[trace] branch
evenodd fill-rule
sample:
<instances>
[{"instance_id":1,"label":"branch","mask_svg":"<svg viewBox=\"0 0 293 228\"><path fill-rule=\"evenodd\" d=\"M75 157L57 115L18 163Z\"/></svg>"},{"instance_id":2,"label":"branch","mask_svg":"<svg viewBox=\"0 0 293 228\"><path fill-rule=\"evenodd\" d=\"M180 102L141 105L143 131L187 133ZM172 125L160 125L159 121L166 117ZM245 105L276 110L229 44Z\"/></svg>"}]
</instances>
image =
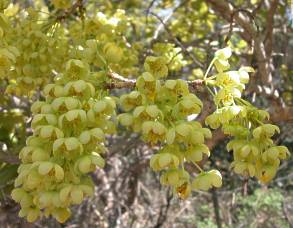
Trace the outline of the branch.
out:
<instances>
[{"instance_id":1,"label":"branch","mask_svg":"<svg viewBox=\"0 0 293 228\"><path fill-rule=\"evenodd\" d=\"M106 88L111 89L118 88L116 89L125 88L134 88L136 84L136 80L132 79L129 79L122 76L114 72L110 71L109 73L108 71L108 75L112 80L113 78L113 82L108 83L106 86Z\"/></svg>"},{"instance_id":2,"label":"branch","mask_svg":"<svg viewBox=\"0 0 293 228\"><path fill-rule=\"evenodd\" d=\"M258 65L258 72L260 76L261 80L263 84L271 84L272 78L271 70L269 64L270 60L270 56L266 56L265 48L263 42L262 42L258 33L252 25L248 17L240 12L235 15L235 22L245 31L241 35L243 39L250 43L253 41L253 45L255 49L255 53ZM206 2L210 4L215 11L222 16L225 20L230 21L232 16L236 10L231 4L226 1L222 0L207 0Z\"/></svg>"},{"instance_id":3,"label":"branch","mask_svg":"<svg viewBox=\"0 0 293 228\"><path fill-rule=\"evenodd\" d=\"M107 83L106 88L111 89L131 88L134 88L136 85L136 80L134 79L129 79L122 76L114 72L110 71L109 73L108 71L108 75L113 81L114 82ZM203 86L204 84L204 80L199 79L195 79L197 80L187 81L187 82L191 90L196 90L199 86ZM162 82L164 82L163 80Z\"/></svg>"},{"instance_id":4,"label":"branch","mask_svg":"<svg viewBox=\"0 0 293 228\"><path fill-rule=\"evenodd\" d=\"M216 220L217 228L222 228L222 222L220 214L220 210L218 198L217 191L215 188L212 188L211 192L212 194L212 201L213 203L215 216Z\"/></svg>"},{"instance_id":5,"label":"branch","mask_svg":"<svg viewBox=\"0 0 293 228\"><path fill-rule=\"evenodd\" d=\"M264 41L265 45L265 49L268 56L271 56L272 52L273 40L273 30L274 20L274 16L276 12L278 4L278 0L273 0L270 5L270 8L267 15L266 19L267 23L267 27L265 33L265 39Z\"/></svg>"}]
</instances>

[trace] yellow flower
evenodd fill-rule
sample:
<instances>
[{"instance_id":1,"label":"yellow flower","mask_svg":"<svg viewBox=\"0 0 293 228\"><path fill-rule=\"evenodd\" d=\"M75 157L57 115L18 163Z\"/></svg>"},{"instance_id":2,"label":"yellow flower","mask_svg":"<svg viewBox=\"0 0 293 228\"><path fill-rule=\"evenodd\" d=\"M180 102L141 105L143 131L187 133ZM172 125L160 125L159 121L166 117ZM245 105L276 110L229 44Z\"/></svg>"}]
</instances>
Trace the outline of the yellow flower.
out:
<instances>
[{"instance_id":1,"label":"yellow flower","mask_svg":"<svg viewBox=\"0 0 293 228\"><path fill-rule=\"evenodd\" d=\"M133 117L137 119L141 122L147 121L150 120L154 120L158 118L159 119L163 119L163 114L161 110L155 105L151 105L147 106L139 106L134 109L133 113Z\"/></svg>"},{"instance_id":2,"label":"yellow flower","mask_svg":"<svg viewBox=\"0 0 293 228\"><path fill-rule=\"evenodd\" d=\"M157 79L165 77L167 77L168 73L168 68L166 64L167 64L166 60L164 57L160 57L148 56L145 60L144 67L146 71L150 73Z\"/></svg>"},{"instance_id":3,"label":"yellow flower","mask_svg":"<svg viewBox=\"0 0 293 228\"><path fill-rule=\"evenodd\" d=\"M50 141L54 141L55 139L62 138L64 135L62 131L58 128L50 125L43 125L45 126L40 126L36 127L35 131L34 132L34 136L38 136L42 139L48 140Z\"/></svg>"},{"instance_id":4,"label":"yellow flower","mask_svg":"<svg viewBox=\"0 0 293 228\"><path fill-rule=\"evenodd\" d=\"M143 136L147 142L150 142L151 144L155 144L159 142L160 140L161 142L164 140L167 130L165 126L162 123L158 122L151 121L147 121L143 123L142 128L142 132Z\"/></svg>"},{"instance_id":5,"label":"yellow flower","mask_svg":"<svg viewBox=\"0 0 293 228\"><path fill-rule=\"evenodd\" d=\"M24 208L22 208L19 212L19 216L22 217L27 217L25 218L29 221L27 222L33 222L38 219L38 218L40 214L40 210L36 208L28 207Z\"/></svg>"},{"instance_id":6,"label":"yellow flower","mask_svg":"<svg viewBox=\"0 0 293 228\"><path fill-rule=\"evenodd\" d=\"M175 192L176 191L178 196L182 199L184 199L188 198L191 192L191 184L188 182L184 182L183 184L175 188Z\"/></svg>"},{"instance_id":7,"label":"yellow flower","mask_svg":"<svg viewBox=\"0 0 293 228\"><path fill-rule=\"evenodd\" d=\"M118 63L122 60L123 54L123 50L114 43L107 43L104 47L103 51L104 51L105 56L106 60L112 63Z\"/></svg>"},{"instance_id":8,"label":"yellow flower","mask_svg":"<svg viewBox=\"0 0 293 228\"><path fill-rule=\"evenodd\" d=\"M175 155L168 153L159 153L152 156L150 162L150 167L155 171L159 171L165 168L177 168L179 164L179 160L176 155Z\"/></svg>"},{"instance_id":9,"label":"yellow flower","mask_svg":"<svg viewBox=\"0 0 293 228\"><path fill-rule=\"evenodd\" d=\"M160 180L161 184L164 185L169 185L171 186L178 187L187 182L189 182L189 180L190 176L189 176L188 172L184 171L185 170L175 169L169 169L161 175Z\"/></svg>"},{"instance_id":10,"label":"yellow flower","mask_svg":"<svg viewBox=\"0 0 293 228\"><path fill-rule=\"evenodd\" d=\"M57 116L53 114L38 114L34 116L31 124L32 128L36 128L38 126L45 125L49 125L56 126L57 124Z\"/></svg>"},{"instance_id":11,"label":"yellow flower","mask_svg":"<svg viewBox=\"0 0 293 228\"><path fill-rule=\"evenodd\" d=\"M183 122L168 130L167 134L166 135L166 140L168 144L172 144L175 141L181 143L190 144L194 144L194 145L198 144L202 144L204 142L204 138L209 138L211 137L211 133L209 129L201 127L200 123L194 121L192 122Z\"/></svg>"},{"instance_id":12,"label":"yellow flower","mask_svg":"<svg viewBox=\"0 0 293 228\"><path fill-rule=\"evenodd\" d=\"M151 99L154 99L156 91L158 90L160 85L158 80L156 80L154 76L151 74L147 72L146 72L137 78L136 85L138 91L147 96Z\"/></svg>"},{"instance_id":13,"label":"yellow flower","mask_svg":"<svg viewBox=\"0 0 293 228\"><path fill-rule=\"evenodd\" d=\"M258 127L253 130L253 134L254 138L259 139L268 138L272 137L275 133L275 132L280 133L280 128L279 130L278 126L270 124L264 124Z\"/></svg>"},{"instance_id":14,"label":"yellow flower","mask_svg":"<svg viewBox=\"0 0 293 228\"><path fill-rule=\"evenodd\" d=\"M32 202L32 199L26 191L22 188L16 188L12 190L11 195L12 199L16 201L17 202L21 203L21 204L26 206L30 206Z\"/></svg>"},{"instance_id":15,"label":"yellow flower","mask_svg":"<svg viewBox=\"0 0 293 228\"><path fill-rule=\"evenodd\" d=\"M278 159L268 162L262 160L264 159L258 159L256 162L256 177L263 183L267 183L271 181L275 176L278 168L280 164L280 160Z\"/></svg>"},{"instance_id":16,"label":"yellow flower","mask_svg":"<svg viewBox=\"0 0 293 228\"><path fill-rule=\"evenodd\" d=\"M83 147L81 143L77 138L73 137L68 137L70 138L60 138L54 141L53 146L53 153L56 157L57 153L60 156L65 156L68 158L73 158L79 155L83 152Z\"/></svg>"},{"instance_id":17,"label":"yellow flower","mask_svg":"<svg viewBox=\"0 0 293 228\"><path fill-rule=\"evenodd\" d=\"M67 61L65 68L65 78L69 80L72 80L85 79L87 75L88 77L89 71L89 66L85 63L79 60L74 59L70 59L72 60Z\"/></svg>"},{"instance_id":18,"label":"yellow flower","mask_svg":"<svg viewBox=\"0 0 293 228\"><path fill-rule=\"evenodd\" d=\"M203 155L206 154L208 156L210 156L210 152L208 147L204 144L196 144L198 145L193 145L188 148L187 149L185 153L186 160L189 161L194 162L198 162L202 160L203 159Z\"/></svg>"},{"instance_id":19,"label":"yellow flower","mask_svg":"<svg viewBox=\"0 0 293 228\"><path fill-rule=\"evenodd\" d=\"M123 113L123 114L118 115L118 117L117 117L120 124L126 127L130 127L133 123L133 116L131 114L127 113Z\"/></svg>"},{"instance_id":20,"label":"yellow flower","mask_svg":"<svg viewBox=\"0 0 293 228\"><path fill-rule=\"evenodd\" d=\"M105 136L103 131L99 128L93 128L93 129L86 131L82 132L79 137L79 141L83 144L93 144L100 143L104 141L105 141Z\"/></svg>"},{"instance_id":21,"label":"yellow flower","mask_svg":"<svg viewBox=\"0 0 293 228\"><path fill-rule=\"evenodd\" d=\"M48 208L61 207L62 205L62 203L59 196L59 192L57 191L43 191L35 198L34 202L39 208L44 209Z\"/></svg>"},{"instance_id":22,"label":"yellow flower","mask_svg":"<svg viewBox=\"0 0 293 228\"><path fill-rule=\"evenodd\" d=\"M213 187L217 187L218 188L222 186L222 177L219 171L217 170L212 170L208 172L204 172L200 174L193 180L192 185L192 189L206 191Z\"/></svg>"},{"instance_id":23,"label":"yellow flower","mask_svg":"<svg viewBox=\"0 0 293 228\"><path fill-rule=\"evenodd\" d=\"M87 123L87 115L85 111L81 109L77 109L79 110L71 110L60 116L58 120L58 125L61 129L72 128L80 129L84 127Z\"/></svg>"},{"instance_id":24,"label":"yellow flower","mask_svg":"<svg viewBox=\"0 0 293 228\"><path fill-rule=\"evenodd\" d=\"M19 156L19 157L22 161L22 162L26 163L38 161L45 161L49 159L49 157L50 157L48 152L39 147L27 146L20 151Z\"/></svg>"},{"instance_id":25,"label":"yellow flower","mask_svg":"<svg viewBox=\"0 0 293 228\"><path fill-rule=\"evenodd\" d=\"M68 205L72 203L75 204L80 204L82 201L84 197L92 195L94 191L93 186L89 185L81 184L75 185L71 184L67 184L61 189L59 193L59 197L62 203L66 205Z\"/></svg>"},{"instance_id":26,"label":"yellow flower","mask_svg":"<svg viewBox=\"0 0 293 228\"><path fill-rule=\"evenodd\" d=\"M71 110L80 108L80 103L78 99L71 97L61 97L54 99L51 104L52 107L54 111L59 112L65 112Z\"/></svg>"},{"instance_id":27,"label":"yellow flower","mask_svg":"<svg viewBox=\"0 0 293 228\"><path fill-rule=\"evenodd\" d=\"M175 80L166 80L164 86L167 89L171 91L174 91L176 95L187 95L188 93L188 83L187 85L186 81L179 79Z\"/></svg>"},{"instance_id":28,"label":"yellow flower","mask_svg":"<svg viewBox=\"0 0 293 228\"><path fill-rule=\"evenodd\" d=\"M52 162L43 161L42 163L41 161L38 167L38 173L44 176L46 175L50 176L54 176L55 177L57 181L59 181L63 180L64 176L64 172L62 167L60 165L52 163Z\"/></svg>"},{"instance_id":29,"label":"yellow flower","mask_svg":"<svg viewBox=\"0 0 293 228\"><path fill-rule=\"evenodd\" d=\"M196 114L200 113L203 104L197 97L197 96L193 94L189 94L189 95L183 97L181 101L177 103L177 104L174 108L172 114L174 117L185 118L190 115L192 114Z\"/></svg>"},{"instance_id":30,"label":"yellow flower","mask_svg":"<svg viewBox=\"0 0 293 228\"><path fill-rule=\"evenodd\" d=\"M231 57L232 53L230 46L225 48L221 49L217 51L216 50L215 57L216 58L214 64L218 72L222 72L229 69L230 67L230 63L229 65L228 59Z\"/></svg>"},{"instance_id":31,"label":"yellow flower","mask_svg":"<svg viewBox=\"0 0 293 228\"><path fill-rule=\"evenodd\" d=\"M123 109L127 112L138 106L145 104L145 96L138 91L132 91L131 93L122 95L120 98L120 103Z\"/></svg>"},{"instance_id":32,"label":"yellow flower","mask_svg":"<svg viewBox=\"0 0 293 228\"><path fill-rule=\"evenodd\" d=\"M220 116L216 113L212 113L211 115L207 116L205 120L205 124L212 128L212 129L216 129L220 127L221 123L220 120Z\"/></svg>"},{"instance_id":33,"label":"yellow flower","mask_svg":"<svg viewBox=\"0 0 293 228\"><path fill-rule=\"evenodd\" d=\"M215 95L214 99L216 104L219 105L221 103L223 103L224 106L232 105L234 101L234 98L241 98L241 94L240 90L234 87L228 87L228 86L224 88L219 90L217 94Z\"/></svg>"},{"instance_id":34,"label":"yellow flower","mask_svg":"<svg viewBox=\"0 0 293 228\"><path fill-rule=\"evenodd\" d=\"M56 218L58 222L63 223L70 217L71 213L69 208L56 208L52 211L52 215Z\"/></svg>"},{"instance_id":35,"label":"yellow flower","mask_svg":"<svg viewBox=\"0 0 293 228\"><path fill-rule=\"evenodd\" d=\"M64 88L64 94L67 96L76 96L84 99L88 99L94 96L95 94L95 89L91 83L88 83L82 80L77 80L79 81L72 81L67 83Z\"/></svg>"},{"instance_id":36,"label":"yellow flower","mask_svg":"<svg viewBox=\"0 0 293 228\"><path fill-rule=\"evenodd\" d=\"M235 172L236 173L244 176L248 176L252 177L255 176L256 170L256 168L254 164L250 162L244 161L235 161L231 163L231 168L233 168Z\"/></svg>"},{"instance_id":37,"label":"yellow flower","mask_svg":"<svg viewBox=\"0 0 293 228\"><path fill-rule=\"evenodd\" d=\"M63 86L55 84L49 84L44 87L43 92L44 96L54 98L60 97L64 96L64 91L65 93Z\"/></svg>"},{"instance_id":38,"label":"yellow flower","mask_svg":"<svg viewBox=\"0 0 293 228\"><path fill-rule=\"evenodd\" d=\"M91 172L95 170L96 170L96 166L103 168L105 164L105 163L104 159L97 153L93 152L92 153L91 155L84 156L78 159L76 163L75 164L75 169L84 174L87 173Z\"/></svg>"}]
</instances>

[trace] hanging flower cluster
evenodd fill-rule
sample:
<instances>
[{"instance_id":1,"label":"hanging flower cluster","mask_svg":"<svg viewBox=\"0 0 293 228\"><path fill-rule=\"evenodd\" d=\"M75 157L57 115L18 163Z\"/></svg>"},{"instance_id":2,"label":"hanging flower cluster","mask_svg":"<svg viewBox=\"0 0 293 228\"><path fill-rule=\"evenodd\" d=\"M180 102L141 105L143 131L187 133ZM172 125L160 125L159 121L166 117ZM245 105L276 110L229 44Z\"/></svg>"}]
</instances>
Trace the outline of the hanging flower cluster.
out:
<instances>
[{"instance_id":1,"label":"hanging flower cluster","mask_svg":"<svg viewBox=\"0 0 293 228\"><path fill-rule=\"evenodd\" d=\"M200 123L196 121L188 121L187 117L193 114L199 114L202 108L202 103L197 96L189 92L188 83L182 80L167 80L162 84L158 79L167 76L168 70L166 63L161 57L148 57L144 64L146 72L141 75L137 80L136 85L136 89L130 93L122 95L120 99L120 104L126 112L117 116L120 123L135 132L141 133L144 140L151 145L159 145L161 149L157 153L153 155L150 161L151 168L155 171L162 171L161 182L164 185L171 186L177 195L184 199L190 195L192 189L198 189L207 190L213 186L220 187L222 183L222 179L219 171L213 170L205 173L197 164L206 156L211 155L208 147L204 144L205 138L210 138L211 134L210 130L202 127ZM190 175L184 168L185 162L194 163L200 170L200 174L193 178Z\"/></svg>"},{"instance_id":2,"label":"hanging flower cluster","mask_svg":"<svg viewBox=\"0 0 293 228\"><path fill-rule=\"evenodd\" d=\"M100 154L104 153L106 149L104 145L105 137L105 133L113 133L113 124L110 119L115 112L115 102L109 97L99 97L99 93L90 82L91 76L88 65L79 60L70 60L66 65L66 69L64 74L57 76L54 84L49 84L44 88L43 93L46 98L46 101L38 101L33 104L31 109L34 115L31 125L34 131L33 135L27 139L27 146L22 149L19 156L22 162L18 170L19 174L15 182L15 188L12 192L12 198L21 204L20 216L25 217L31 222L43 215L47 216L52 215L60 222L64 222L70 215L70 205L75 204L80 204L84 198L93 194L94 186L90 178L87 174L95 170L97 166L102 168L105 163Z\"/></svg>"}]
</instances>

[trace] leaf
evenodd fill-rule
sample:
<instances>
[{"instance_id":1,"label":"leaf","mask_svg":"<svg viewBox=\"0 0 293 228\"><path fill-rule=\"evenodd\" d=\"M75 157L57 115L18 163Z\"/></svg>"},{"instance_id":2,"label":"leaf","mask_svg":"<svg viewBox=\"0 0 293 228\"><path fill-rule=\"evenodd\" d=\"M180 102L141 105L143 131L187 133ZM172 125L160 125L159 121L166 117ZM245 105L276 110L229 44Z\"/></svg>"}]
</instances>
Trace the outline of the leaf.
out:
<instances>
[{"instance_id":1,"label":"leaf","mask_svg":"<svg viewBox=\"0 0 293 228\"><path fill-rule=\"evenodd\" d=\"M9 182L13 180L17 175L17 171L18 165L12 165L8 164L6 165L0 169L0 188L2 188L9 184Z\"/></svg>"}]
</instances>

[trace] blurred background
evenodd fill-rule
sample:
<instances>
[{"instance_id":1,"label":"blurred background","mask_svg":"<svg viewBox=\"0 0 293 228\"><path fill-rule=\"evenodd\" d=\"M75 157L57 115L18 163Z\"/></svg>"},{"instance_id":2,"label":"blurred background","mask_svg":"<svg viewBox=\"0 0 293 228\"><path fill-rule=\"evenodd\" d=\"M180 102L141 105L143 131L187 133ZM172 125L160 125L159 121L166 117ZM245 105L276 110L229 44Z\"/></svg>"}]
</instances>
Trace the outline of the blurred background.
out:
<instances>
[{"instance_id":1,"label":"blurred background","mask_svg":"<svg viewBox=\"0 0 293 228\"><path fill-rule=\"evenodd\" d=\"M262 185L254 179L246 180L232 172L230 168L232 156L226 149L226 139L220 131L214 131L212 140L207 143L212 151L210 159L204 161L204 167L215 167L221 171L224 182L222 188L205 192L194 192L191 197L183 201L172 195L172 191L160 185L159 175L149 169L149 158L158 148L151 148L143 143L138 135L118 129L118 134L108 138L108 152L106 156L107 163L105 169L100 169L91 175L96 185L95 196L74 207L72 216L69 221L61 225L52 219L43 219L31 225L17 216L19 206L12 201L9 194L12 188L19 162L18 153L25 143L26 138L31 134L30 123L31 119L30 106L37 97L30 98L4 94L6 82L1 80L0 88L0 227L139 227L188 227L211 228L231 227L288 228L293 227L293 157L282 163L275 179L268 185ZM255 105L270 112L272 122L280 126L282 133L275 138L278 144L284 144L293 152L293 9L292 2L284 0L171 0L117 0L109 1L105 0L93 1L84 1L89 7L89 12L94 9L111 16L117 9L123 9L128 19L126 38L130 44L139 45L138 64L143 62L146 55L153 52L155 43L169 43L180 51L175 54L170 52L177 68L170 71L170 78L184 78L193 79L202 78L215 50L225 46L226 40L234 50L233 63L234 67L242 65L253 66L256 70L245 93L245 97ZM212 100L201 87L194 92L204 101L204 112L197 118L202 122L207 115L213 111ZM48 1L13 1L13 3L21 8L41 4L50 6ZM120 94L126 91L118 90L112 94Z\"/></svg>"}]
</instances>

